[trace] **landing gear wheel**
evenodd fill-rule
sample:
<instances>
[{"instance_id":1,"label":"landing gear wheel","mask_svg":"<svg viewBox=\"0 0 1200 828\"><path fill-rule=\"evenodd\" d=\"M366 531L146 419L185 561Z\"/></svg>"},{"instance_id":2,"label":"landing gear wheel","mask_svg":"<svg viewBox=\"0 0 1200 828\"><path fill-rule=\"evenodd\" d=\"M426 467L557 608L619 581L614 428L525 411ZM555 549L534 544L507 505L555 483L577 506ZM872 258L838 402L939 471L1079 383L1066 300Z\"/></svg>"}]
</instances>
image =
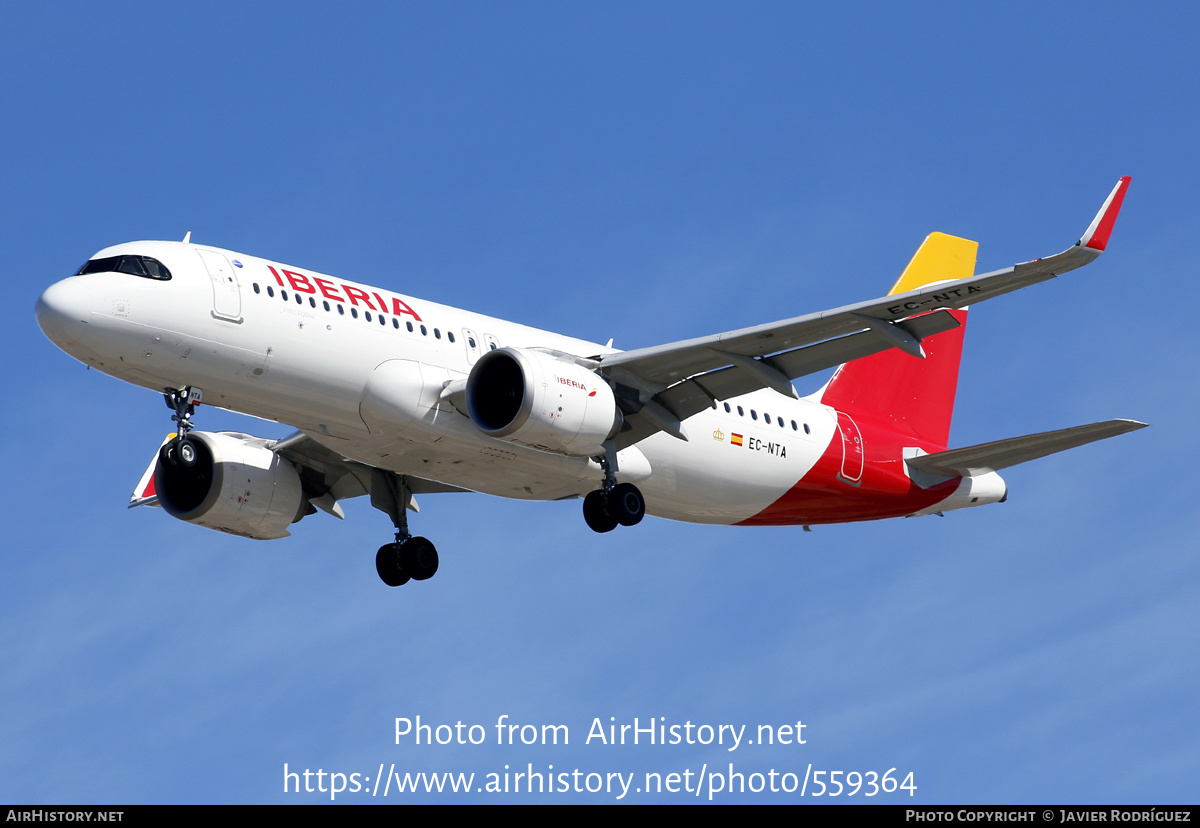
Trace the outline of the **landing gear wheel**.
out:
<instances>
[{"instance_id":1,"label":"landing gear wheel","mask_svg":"<svg viewBox=\"0 0 1200 828\"><path fill-rule=\"evenodd\" d=\"M183 438L175 441L175 452L178 458L179 464L187 468L195 466L197 459L197 450L195 444L190 440Z\"/></svg>"},{"instance_id":2,"label":"landing gear wheel","mask_svg":"<svg viewBox=\"0 0 1200 828\"><path fill-rule=\"evenodd\" d=\"M401 544L398 558L400 567L414 580L421 581L431 578L438 570L439 561L436 549L432 543L423 537L410 537Z\"/></svg>"},{"instance_id":3,"label":"landing gear wheel","mask_svg":"<svg viewBox=\"0 0 1200 828\"><path fill-rule=\"evenodd\" d=\"M410 576L401 567L399 561L399 543L389 543L379 548L376 558L377 573L383 582L390 587L400 586L410 581Z\"/></svg>"},{"instance_id":4,"label":"landing gear wheel","mask_svg":"<svg viewBox=\"0 0 1200 828\"><path fill-rule=\"evenodd\" d=\"M164 396L167 406L176 412L172 418L177 425L177 436L160 449L160 463L174 467L179 466L190 468L195 466L200 456L195 443L188 439L188 433L193 427L191 421L195 408L202 398L202 390L191 386L179 389L164 389Z\"/></svg>"},{"instance_id":5,"label":"landing gear wheel","mask_svg":"<svg viewBox=\"0 0 1200 828\"><path fill-rule=\"evenodd\" d=\"M608 495L608 507L617 522L624 526L633 526L640 522L645 514L645 501L639 489L631 483L621 483L614 487Z\"/></svg>"},{"instance_id":6,"label":"landing gear wheel","mask_svg":"<svg viewBox=\"0 0 1200 828\"><path fill-rule=\"evenodd\" d=\"M610 513L608 499L603 491L597 490L590 493L584 497L583 510L585 521L592 530L598 533L604 533L612 531L618 524L618 518Z\"/></svg>"}]
</instances>

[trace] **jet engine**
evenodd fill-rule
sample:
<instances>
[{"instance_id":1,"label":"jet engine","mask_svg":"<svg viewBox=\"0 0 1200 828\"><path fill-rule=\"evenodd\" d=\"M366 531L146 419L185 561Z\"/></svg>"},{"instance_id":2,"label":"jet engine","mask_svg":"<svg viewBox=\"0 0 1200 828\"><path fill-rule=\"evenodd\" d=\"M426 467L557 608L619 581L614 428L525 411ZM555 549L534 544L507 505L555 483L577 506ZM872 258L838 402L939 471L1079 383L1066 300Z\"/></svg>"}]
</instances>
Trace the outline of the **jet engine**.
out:
<instances>
[{"instance_id":1,"label":"jet engine","mask_svg":"<svg viewBox=\"0 0 1200 828\"><path fill-rule=\"evenodd\" d=\"M603 442L616 434L622 423L622 416L610 386L595 373L571 361L538 351L513 348L502 348L487 353L475 364L467 380L466 401L470 419L485 434L511 442L572 456L592 456L603 453Z\"/></svg>"},{"instance_id":2,"label":"jet engine","mask_svg":"<svg viewBox=\"0 0 1200 828\"><path fill-rule=\"evenodd\" d=\"M154 470L154 484L159 504L171 515L182 520L227 533L255 539L275 539L289 536L288 526L304 515L308 505L298 473L294 466L266 447L267 441L247 435L230 432L213 433L191 432L187 438L195 447L195 462L191 466L165 459L161 451Z\"/></svg>"}]
</instances>

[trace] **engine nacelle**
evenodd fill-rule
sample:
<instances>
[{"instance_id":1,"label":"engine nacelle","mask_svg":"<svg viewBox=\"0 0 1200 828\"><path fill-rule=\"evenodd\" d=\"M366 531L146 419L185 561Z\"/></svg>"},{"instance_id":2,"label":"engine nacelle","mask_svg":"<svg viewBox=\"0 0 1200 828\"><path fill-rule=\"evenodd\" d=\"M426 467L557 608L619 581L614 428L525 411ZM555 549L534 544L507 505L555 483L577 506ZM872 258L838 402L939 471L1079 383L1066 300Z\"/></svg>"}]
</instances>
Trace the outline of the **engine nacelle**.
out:
<instances>
[{"instance_id":1,"label":"engine nacelle","mask_svg":"<svg viewBox=\"0 0 1200 828\"><path fill-rule=\"evenodd\" d=\"M187 438L196 446L197 458L194 466L172 465L159 457L154 470L154 485L159 504L173 517L223 532L255 539L275 539L289 536L288 526L303 516L307 503L296 468L263 445L265 441L244 434L193 432Z\"/></svg>"},{"instance_id":2,"label":"engine nacelle","mask_svg":"<svg viewBox=\"0 0 1200 828\"><path fill-rule=\"evenodd\" d=\"M570 361L537 351L512 348L503 348L484 354L474 366L467 380L466 401L470 419L485 434L515 443L573 456L593 456L603 453L603 442L615 435L622 423L622 417L611 388L595 373Z\"/></svg>"}]
</instances>

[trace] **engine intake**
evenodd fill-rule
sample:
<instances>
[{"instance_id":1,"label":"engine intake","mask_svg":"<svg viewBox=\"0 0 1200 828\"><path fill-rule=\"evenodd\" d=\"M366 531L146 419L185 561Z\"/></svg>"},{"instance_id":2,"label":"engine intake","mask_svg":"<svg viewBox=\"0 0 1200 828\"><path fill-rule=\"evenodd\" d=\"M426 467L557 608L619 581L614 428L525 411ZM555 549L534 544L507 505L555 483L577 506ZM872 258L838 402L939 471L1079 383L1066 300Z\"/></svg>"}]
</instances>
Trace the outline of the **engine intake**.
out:
<instances>
[{"instance_id":1,"label":"engine intake","mask_svg":"<svg viewBox=\"0 0 1200 828\"><path fill-rule=\"evenodd\" d=\"M573 362L538 351L513 348L503 348L484 354L475 365L468 378L466 393L467 410L472 421L485 434L514 443L574 456L591 456L603 453L603 442L616 434L622 423L622 416L610 386L595 373Z\"/></svg>"},{"instance_id":2,"label":"engine intake","mask_svg":"<svg viewBox=\"0 0 1200 828\"><path fill-rule=\"evenodd\" d=\"M159 504L171 515L182 520L235 535L257 539L275 539L289 536L288 526L303 515L307 503L296 468L264 446L264 441L245 434L192 432L188 438L196 448L196 463L190 467L165 462L160 455L155 467L154 484Z\"/></svg>"}]
</instances>

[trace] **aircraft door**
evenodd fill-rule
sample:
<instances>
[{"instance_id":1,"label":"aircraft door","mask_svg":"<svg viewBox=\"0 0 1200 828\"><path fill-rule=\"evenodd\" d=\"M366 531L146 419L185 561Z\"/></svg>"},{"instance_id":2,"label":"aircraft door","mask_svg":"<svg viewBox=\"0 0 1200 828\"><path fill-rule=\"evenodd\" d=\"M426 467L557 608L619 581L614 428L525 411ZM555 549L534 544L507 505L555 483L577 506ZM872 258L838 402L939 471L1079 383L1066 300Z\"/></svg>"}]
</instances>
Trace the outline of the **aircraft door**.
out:
<instances>
[{"instance_id":1,"label":"aircraft door","mask_svg":"<svg viewBox=\"0 0 1200 828\"><path fill-rule=\"evenodd\" d=\"M236 322L242 322L240 310L240 291L235 269L224 255L213 251L197 248L196 250L204 264L213 287L213 317Z\"/></svg>"},{"instance_id":2,"label":"aircraft door","mask_svg":"<svg viewBox=\"0 0 1200 828\"><path fill-rule=\"evenodd\" d=\"M843 481L855 486L860 485L864 466L864 450L860 431L856 424L850 416L843 412L837 412L839 431L842 439L843 451L843 458L841 470L838 476Z\"/></svg>"}]
</instances>

